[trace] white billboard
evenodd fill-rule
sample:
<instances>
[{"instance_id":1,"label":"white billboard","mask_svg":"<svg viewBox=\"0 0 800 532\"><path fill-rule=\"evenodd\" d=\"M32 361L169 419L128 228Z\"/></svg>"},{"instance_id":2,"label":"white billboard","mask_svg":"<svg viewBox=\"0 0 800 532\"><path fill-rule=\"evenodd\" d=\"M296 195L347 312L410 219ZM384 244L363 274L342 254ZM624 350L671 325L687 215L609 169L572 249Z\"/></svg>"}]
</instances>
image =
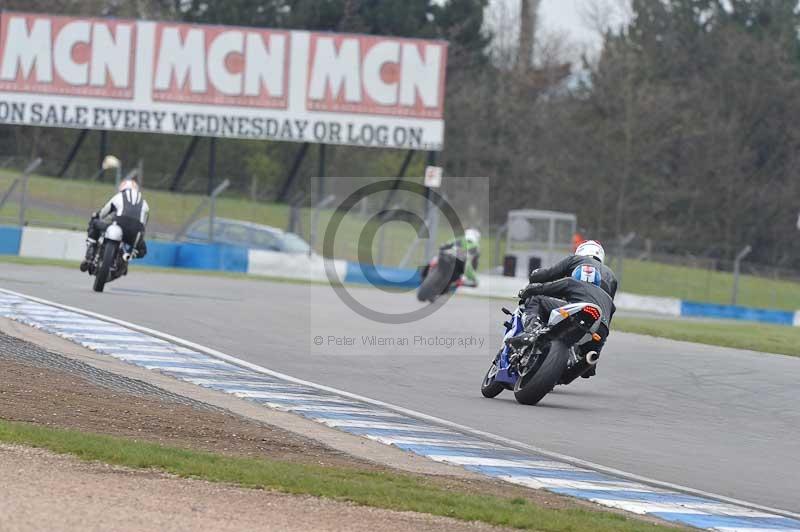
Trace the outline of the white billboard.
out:
<instances>
[{"instance_id":1,"label":"white billboard","mask_svg":"<svg viewBox=\"0 0 800 532\"><path fill-rule=\"evenodd\" d=\"M0 123L11 124L337 144L431 150L443 149L445 77L447 54L446 42L391 37L113 19L69 17L3 12L0 16Z\"/></svg>"}]
</instances>

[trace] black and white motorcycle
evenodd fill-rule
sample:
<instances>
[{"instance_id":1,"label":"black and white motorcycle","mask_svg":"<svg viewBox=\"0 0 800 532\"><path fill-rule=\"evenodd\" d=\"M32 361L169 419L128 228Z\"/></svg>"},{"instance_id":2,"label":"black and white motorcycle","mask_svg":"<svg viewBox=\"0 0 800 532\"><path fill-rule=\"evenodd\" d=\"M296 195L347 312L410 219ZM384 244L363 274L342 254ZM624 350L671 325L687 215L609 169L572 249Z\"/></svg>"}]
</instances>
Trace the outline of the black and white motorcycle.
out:
<instances>
[{"instance_id":1,"label":"black and white motorcycle","mask_svg":"<svg viewBox=\"0 0 800 532\"><path fill-rule=\"evenodd\" d=\"M123 243L123 229L114 221L108 226L95 247L95 254L89 265L88 272L95 277L93 287L94 292L103 292L105 284L127 274L129 261L136 257L136 250L142 233L138 233L133 246Z\"/></svg>"}]
</instances>

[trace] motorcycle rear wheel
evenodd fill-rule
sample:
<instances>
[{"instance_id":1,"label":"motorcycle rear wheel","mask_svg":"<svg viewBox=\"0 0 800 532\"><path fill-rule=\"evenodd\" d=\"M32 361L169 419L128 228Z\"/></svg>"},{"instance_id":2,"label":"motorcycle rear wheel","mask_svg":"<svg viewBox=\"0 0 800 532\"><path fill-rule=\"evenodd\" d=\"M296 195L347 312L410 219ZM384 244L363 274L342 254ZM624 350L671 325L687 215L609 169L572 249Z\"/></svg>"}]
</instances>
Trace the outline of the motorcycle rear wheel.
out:
<instances>
[{"instance_id":1,"label":"motorcycle rear wheel","mask_svg":"<svg viewBox=\"0 0 800 532\"><path fill-rule=\"evenodd\" d=\"M514 394L518 403L528 405L535 405L551 391L559 381L567 366L569 358L569 347L559 341L552 341L546 356L537 370L520 376L514 386Z\"/></svg>"},{"instance_id":2,"label":"motorcycle rear wheel","mask_svg":"<svg viewBox=\"0 0 800 532\"><path fill-rule=\"evenodd\" d=\"M101 251L101 260L95 273L93 288L94 292L103 292L104 287L110 276L110 271L117 254L119 243L117 242L109 241L103 243L103 248Z\"/></svg>"}]
</instances>

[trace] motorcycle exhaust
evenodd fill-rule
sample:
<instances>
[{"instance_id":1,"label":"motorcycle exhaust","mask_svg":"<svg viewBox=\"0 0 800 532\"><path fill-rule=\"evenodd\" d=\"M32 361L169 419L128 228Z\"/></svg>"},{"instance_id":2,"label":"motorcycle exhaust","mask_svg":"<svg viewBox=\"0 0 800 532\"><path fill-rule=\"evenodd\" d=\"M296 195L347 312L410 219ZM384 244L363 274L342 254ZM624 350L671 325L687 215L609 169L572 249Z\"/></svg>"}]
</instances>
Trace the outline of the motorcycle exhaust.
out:
<instances>
[{"instance_id":1,"label":"motorcycle exhaust","mask_svg":"<svg viewBox=\"0 0 800 532\"><path fill-rule=\"evenodd\" d=\"M572 382L598 363L599 355L596 351L589 351L584 358L580 360L571 368L564 373L559 384L568 384Z\"/></svg>"}]
</instances>

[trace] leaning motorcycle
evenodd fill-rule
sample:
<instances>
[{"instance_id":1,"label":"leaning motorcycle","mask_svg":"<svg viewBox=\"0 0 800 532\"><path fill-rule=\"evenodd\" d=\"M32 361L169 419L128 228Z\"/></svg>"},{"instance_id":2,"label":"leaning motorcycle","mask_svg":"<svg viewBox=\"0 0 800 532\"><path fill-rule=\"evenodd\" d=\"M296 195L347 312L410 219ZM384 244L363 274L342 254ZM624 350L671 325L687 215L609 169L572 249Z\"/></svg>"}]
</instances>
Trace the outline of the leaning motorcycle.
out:
<instances>
[{"instance_id":1,"label":"leaning motorcycle","mask_svg":"<svg viewBox=\"0 0 800 532\"><path fill-rule=\"evenodd\" d=\"M422 281L417 291L417 299L422 302L427 301L432 303L440 296L448 292L453 292L462 283L462 279L465 269L466 254L456 246L440 250L438 255L432 259L430 263L421 270Z\"/></svg>"},{"instance_id":2,"label":"leaning motorcycle","mask_svg":"<svg viewBox=\"0 0 800 532\"><path fill-rule=\"evenodd\" d=\"M141 233L137 234L135 245L131 247L123 242L123 229L113 221L107 228L98 241L93 259L90 261L88 272L95 277L93 287L94 292L103 292L105 284L127 274L129 261L136 256L136 246L141 237Z\"/></svg>"},{"instance_id":3,"label":"leaning motorcycle","mask_svg":"<svg viewBox=\"0 0 800 532\"><path fill-rule=\"evenodd\" d=\"M516 399L520 404L535 405L558 384L569 384L587 371L598 362L597 352L591 351L584 355L581 346L593 340L600 341L597 331L601 322L601 308L591 303L578 303L568 304L552 311L547 324L537 333L524 335L524 308L522 300L514 313L505 308L501 309L507 316L503 346L494 358L481 386L483 396L493 398L505 390L513 390ZM521 340L515 343L509 340L516 337Z\"/></svg>"}]
</instances>

